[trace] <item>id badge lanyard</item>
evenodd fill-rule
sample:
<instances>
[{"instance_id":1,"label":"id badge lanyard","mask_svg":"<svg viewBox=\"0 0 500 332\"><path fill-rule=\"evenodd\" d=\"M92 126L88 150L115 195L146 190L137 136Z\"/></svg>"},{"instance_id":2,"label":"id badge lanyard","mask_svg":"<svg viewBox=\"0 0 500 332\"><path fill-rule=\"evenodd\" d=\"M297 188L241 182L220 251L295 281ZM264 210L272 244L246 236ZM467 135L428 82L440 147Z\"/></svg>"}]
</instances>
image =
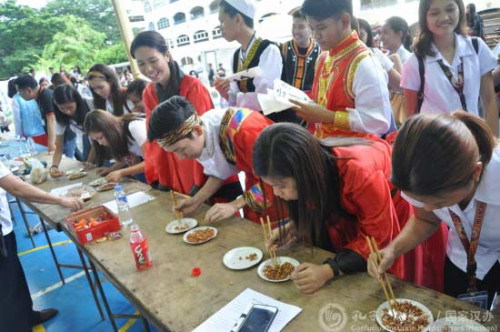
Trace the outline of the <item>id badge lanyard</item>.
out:
<instances>
[{"instance_id":1,"label":"id badge lanyard","mask_svg":"<svg viewBox=\"0 0 500 332\"><path fill-rule=\"evenodd\" d=\"M454 78L449 67L444 64L442 59L438 60L438 63L444 73L454 89L459 96L462 107L464 111L468 111L466 102L465 97L463 92L464 82L464 71L463 58L460 58L461 62L460 66L458 68L458 81Z\"/></svg>"},{"instance_id":2,"label":"id badge lanyard","mask_svg":"<svg viewBox=\"0 0 500 332\"><path fill-rule=\"evenodd\" d=\"M477 264L475 258L475 254L477 250L480 235L487 204L483 202L477 201L477 205L470 241L467 237L463 224L458 215L457 215L450 209L448 209L456 230L464 248L467 254L467 274L469 278L469 284L467 292L477 292L476 277Z\"/></svg>"}]
</instances>

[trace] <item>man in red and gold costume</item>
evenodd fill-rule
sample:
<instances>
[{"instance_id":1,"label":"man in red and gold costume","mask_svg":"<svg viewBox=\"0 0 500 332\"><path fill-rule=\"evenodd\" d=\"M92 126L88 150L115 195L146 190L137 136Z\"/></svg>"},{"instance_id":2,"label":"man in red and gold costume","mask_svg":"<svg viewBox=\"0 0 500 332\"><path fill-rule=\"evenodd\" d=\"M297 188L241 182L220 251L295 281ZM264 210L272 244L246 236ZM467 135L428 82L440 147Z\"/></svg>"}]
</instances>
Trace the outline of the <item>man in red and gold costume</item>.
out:
<instances>
[{"instance_id":1,"label":"man in red and gold costume","mask_svg":"<svg viewBox=\"0 0 500 332\"><path fill-rule=\"evenodd\" d=\"M200 117L190 102L184 98L175 96L160 104L153 112L149 121L148 136L149 141L156 140L161 147L170 153L175 153L179 159L195 159L203 166L205 174L209 177L206 183L193 197L180 201L176 208L184 214L188 214L194 211L220 188L225 180L241 172L245 173L245 190L241 196L231 202L215 204L207 213L205 219L210 222L228 218L243 208L246 218L259 223L259 217L269 215L272 220L280 219L285 216L278 216L274 208L273 195L268 186L264 195L259 178L253 172L252 156L253 146L260 132L273 122L258 112L243 108L214 109L206 112Z\"/></svg>"},{"instance_id":2,"label":"man in red and gold costume","mask_svg":"<svg viewBox=\"0 0 500 332\"><path fill-rule=\"evenodd\" d=\"M309 129L318 137L345 136L366 136L370 134L384 135L395 128L387 85L386 74L382 69L373 53L367 48L359 38L356 32L351 29L352 11L352 4L350 0L306 0L303 4L301 10L305 15L314 33L314 38L324 52L319 57L313 85L313 95L314 103L293 102L297 105L295 109L298 115L309 122Z\"/></svg>"}]
</instances>

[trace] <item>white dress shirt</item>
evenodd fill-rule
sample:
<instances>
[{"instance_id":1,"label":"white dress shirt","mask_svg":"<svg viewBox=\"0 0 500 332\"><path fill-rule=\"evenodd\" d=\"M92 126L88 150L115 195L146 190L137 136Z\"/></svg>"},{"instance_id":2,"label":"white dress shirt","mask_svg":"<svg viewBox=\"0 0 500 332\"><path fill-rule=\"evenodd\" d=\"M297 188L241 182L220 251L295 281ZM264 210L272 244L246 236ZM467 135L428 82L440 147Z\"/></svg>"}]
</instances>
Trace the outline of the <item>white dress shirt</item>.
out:
<instances>
[{"instance_id":1,"label":"white dress shirt","mask_svg":"<svg viewBox=\"0 0 500 332\"><path fill-rule=\"evenodd\" d=\"M10 211L7 198L6 191L2 188L0 188L0 221L2 225L2 232L4 236L12 232L13 228ZM0 179L3 178L11 173L9 169L0 161Z\"/></svg>"},{"instance_id":2,"label":"white dress shirt","mask_svg":"<svg viewBox=\"0 0 500 332\"><path fill-rule=\"evenodd\" d=\"M350 130L359 132L374 133L379 135L383 135L389 130L393 116L387 84L388 78L387 72L381 66L377 57L374 55L365 58L360 62L355 74L352 88L355 99L355 109L347 108L349 115L349 122Z\"/></svg>"},{"instance_id":3,"label":"white dress shirt","mask_svg":"<svg viewBox=\"0 0 500 332\"><path fill-rule=\"evenodd\" d=\"M238 174L238 170L235 165L229 163L226 159L220 147L219 132L222 119L226 113L226 109L214 109L204 113L201 117L205 134L205 146L200 157L196 160L204 167L204 173L207 175L224 180L233 175Z\"/></svg>"},{"instance_id":4,"label":"white dress shirt","mask_svg":"<svg viewBox=\"0 0 500 332\"><path fill-rule=\"evenodd\" d=\"M254 110L261 111L262 109L257 98L257 94L267 94L267 90L273 88L275 79L281 79L282 67L283 67L281 54L279 48L273 44L269 44L261 54L259 59L258 66L262 71L262 75L253 79L253 83L255 87L255 92L242 93L239 89L236 81L230 82L229 96L229 100L222 99L222 103L223 107L233 106L244 107ZM250 50L256 39L255 37L246 48ZM233 66L234 59L232 56L231 61L231 68L235 68ZM245 60L247 56L243 56L243 60ZM238 51L241 52L241 47Z\"/></svg>"},{"instance_id":5,"label":"white dress shirt","mask_svg":"<svg viewBox=\"0 0 500 332\"><path fill-rule=\"evenodd\" d=\"M464 83L463 90L468 110L471 113L478 116L478 105L481 77L496 68L496 59L484 41L478 38L478 54L476 54L470 37L467 37L455 34L455 54L451 64L443 57L434 44L432 44L432 48L436 54L435 56L426 56L424 60L425 75L424 98L421 109L421 113L450 113L462 108L460 98L440 66L437 60L442 60L444 65L449 67L454 78L458 81L458 70L463 60L464 76ZM419 91L421 82L417 57L413 54L404 65L401 80L401 87L408 90Z\"/></svg>"},{"instance_id":6,"label":"white dress shirt","mask_svg":"<svg viewBox=\"0 0 500 332\"><path fill-rule=\"evenodd\" d=\"M480 182L472 199L466 208L462 211L458 204L449 207L461 220L468 238L470 240L472 228L476 211L477 201L485 202L487 205L475 258L477 265L476 277L482 281L484 277L497 261L500 262L500 154L500 145L494 151L490 162L485 168ZM467 254L457 233L454 224L447 207L432 211L436 216L450 227L448 241L446 251L449 258L454 264L464 272L466 272L467 262ZM416 207L423 207L422 203L413 199L402 193L402 196L410 203Z\"/></svg>"}]
</instances>

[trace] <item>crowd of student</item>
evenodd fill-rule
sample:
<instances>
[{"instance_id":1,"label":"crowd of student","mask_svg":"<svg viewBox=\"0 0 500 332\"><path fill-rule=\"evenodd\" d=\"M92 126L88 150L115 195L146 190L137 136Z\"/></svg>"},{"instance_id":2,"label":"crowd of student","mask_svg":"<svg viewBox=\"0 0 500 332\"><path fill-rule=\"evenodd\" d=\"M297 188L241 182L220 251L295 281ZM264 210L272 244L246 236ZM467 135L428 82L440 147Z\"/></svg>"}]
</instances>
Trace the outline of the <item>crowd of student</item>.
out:
<instances>
[{"instance_id":1,"label":"crowd of student","mask_svg":"<svg viewBox=\"0 0 500 332\"><path fill-rule=\"evenodd\" d=\"M259 66L263 75L232 81L212 68L211 81L222 97L223 108L215 109L208 89L198 79L181 71L161 34L155 31L139 32L129 48L142 74L152 82L136 81L123 89L113 69L99 63L91 67L86 76L92 96L84 96L72 83L52 81L54 90L39 85L29 74L15 80L18 93L13 100L21 110L39 109L40 126L31 136L54 152L50 173L54 177L64 174L57 169L63 153L99 166L99 173L114 182L125 176L143 176L142 180L159 190L174 190L191 197L179 201L175 208L186 216L205 203L213 204L204 218L208 223L222 220L243 211L245 218L255 222L267 214L283 230L275 232L268 244L284 251L298 241L331 251L333 256L321 264L303 263L290 276L300 290L310 294L337 277L367 270L376 277L387 270L401 278L456 296L474 290L486 290L490 304L495 293L500 291L500 224L494 220L500 210L500 149L497 143L499 118L492 73L498 73L496 58L481 38L471 38L465 34L466 12L462 0L420 0L418 37L412 45L407 23L399 17L389 18L379 31L384 50L373 47L372 29L366 20L353 18L350 0L305 0L299 11L293 12L293 39L280 45L259 37L254 28L255 7L251 0L221 0L219 14L221 33L228 42L237 41L240 46L235 52L230 65L233 73ZM312 102L290 100L294 107L265 117L257 97L271 89L276 78L308 93ZM374 237L382 252L382 262L377 270L364 236ZM237 175L244 172L246 182L242 188ZM21 129L26 120L20 116Z\"/></svg>"}]
</instances>

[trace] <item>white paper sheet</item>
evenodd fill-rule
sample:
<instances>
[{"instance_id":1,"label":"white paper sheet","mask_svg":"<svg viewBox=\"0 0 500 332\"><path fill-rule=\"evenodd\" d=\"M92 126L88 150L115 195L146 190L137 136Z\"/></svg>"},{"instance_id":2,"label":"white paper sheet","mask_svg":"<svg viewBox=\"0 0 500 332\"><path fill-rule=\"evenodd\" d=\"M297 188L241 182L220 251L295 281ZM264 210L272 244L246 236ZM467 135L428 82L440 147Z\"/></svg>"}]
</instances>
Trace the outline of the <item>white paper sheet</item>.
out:
<instances>
[{"instance_id":1,"label":"white paper sheet","mask_svg":"<svg viewBox=\"0 0 500 332\"><path fill-rule=\"evenodd\" d=\"M57 196L62 196L66 194L68 190L69 190L76 187L82 186L82 182L78 182L80 183L76 183L69 185L56 188L55 188L51 190L51 194L53 194Z\"/></svg>"},{"instance_id":2,"label":"white paper sheet","mask_svg":"<svg viewBox=\"0 0 500 332\"><path fill-rule=\"evenodd\" d=\"M303 310L296 306L283 303L263 294L247 288L234 299L209 318L195 329L192 331L197 332L211 332L215 331L222 332L230 332L233 327L240 317L242 313L246 313L253 304L263 304L278 307L278 313L273 322L269 330L271 332L276 332L280 331L295 317Z\"/></svg>"},{"instance_id":3,"label":"white paper sheet","mask_svg":"<svg viewBox=\"0 0 500 332\"><path fill-rule=\"evenodd\" d=\"M262 71L260 67L256 66L236 73L228 76L224 79L227 79L231 81L236 81L247 78L253 78L258 77L262 75Z\"/></svg>"},{"instance_id":4,"label":"white paper sheet","mask_svg":"<svg viewBox=\"0 0 500 332\"><path fill-rule=\"evenodd\" d=\"M302 102L311 102L311 100L306 93L290 85L279 79L276 79L274 82L273 89L268 89L267 94L258 94L257 97L262 110L265 115L282 111L290 108L296 106L288 100L291 99L296 100Z\"/></svg>"},{"instance_id":5,"label":"white paper sheet","mask_svg":"<svg viewBox=\"0 0 500 332\"><path fill-rule=\"evenodd\" d=\"M128 195L127 196L128 203L130 208L133 208L142 204L146 203L155 199L154 197L147 194L141 191ZM116 214L118 214L118 209L115 201L113 200L103 204L106 207Z\"/></svg>"}]
</instances>

